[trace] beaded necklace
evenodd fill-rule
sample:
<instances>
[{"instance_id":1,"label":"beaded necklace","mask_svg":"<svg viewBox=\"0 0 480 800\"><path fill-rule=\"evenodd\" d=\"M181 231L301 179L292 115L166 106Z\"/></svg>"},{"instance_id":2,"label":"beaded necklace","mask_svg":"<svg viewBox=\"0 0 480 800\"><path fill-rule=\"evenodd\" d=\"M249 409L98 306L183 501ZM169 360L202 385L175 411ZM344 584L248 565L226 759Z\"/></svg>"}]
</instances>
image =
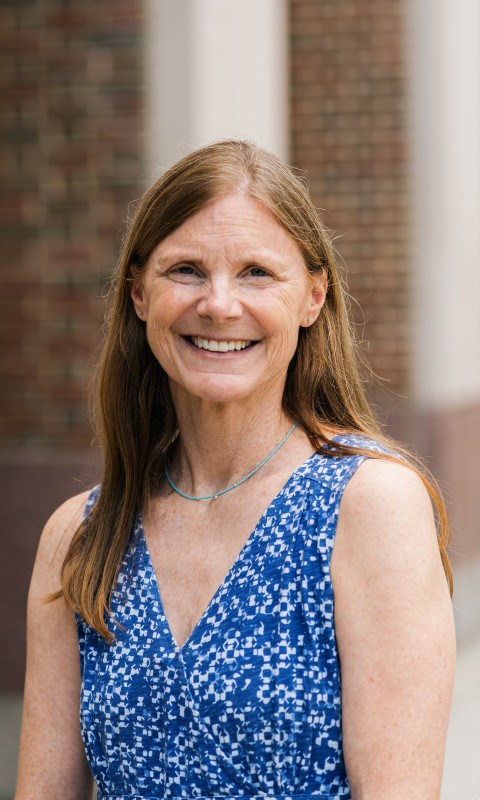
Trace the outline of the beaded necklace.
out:
<instances>
[{"instance_id":1,"label":"beaded necklace","mask_svg":"<svg viewBox=\"0 0 480 800\"><path fill-rule=\"evenodd\" d=\"M197 501L204 500L215 499L238 486L254 475L257 471L269 461L286 441L296 427L297 423L295 423L279 444L274 449L260 464L243 478L227 488L208 496L197 497L185 494L175 486L168 472L167 466L165 464L165 474L171 486L178 494L187 499Z\"/></svg>"}]
</instances>

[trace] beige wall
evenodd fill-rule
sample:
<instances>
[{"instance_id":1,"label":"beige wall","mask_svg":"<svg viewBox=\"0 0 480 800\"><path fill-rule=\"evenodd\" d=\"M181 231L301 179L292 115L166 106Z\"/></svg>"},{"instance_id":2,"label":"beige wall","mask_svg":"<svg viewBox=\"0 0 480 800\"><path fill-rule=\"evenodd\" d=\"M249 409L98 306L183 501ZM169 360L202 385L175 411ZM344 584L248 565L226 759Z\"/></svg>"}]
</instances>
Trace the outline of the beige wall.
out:
<instances>
[{"instance_id":1,"label":"beige wall","mask_svg":"<svg viewBox=\"0 0 480 800\"><path fill-rule=\"evenodd\" d=\"M415 338L414 357L414 396L423 406L445 409L468 406L480 402L480 37L480 5L477 0L410 0L410 96L412 156L413 305Z\"/></svg>"},{"instance_id":2,"label":"beige wall","mask_svg":"<svg viewBox=\"0 0 480 800\"><path fill-rule=\"evenodd\" d=\"M148 160L153 173L157 175L178 158L195 147L213 140L232 136L252 139L282 156L287 156L288 145L287 126L287 55L286 6L284 0L191 0L147 0L146 36L147 116Z\"/></svg>"}]
</instances>

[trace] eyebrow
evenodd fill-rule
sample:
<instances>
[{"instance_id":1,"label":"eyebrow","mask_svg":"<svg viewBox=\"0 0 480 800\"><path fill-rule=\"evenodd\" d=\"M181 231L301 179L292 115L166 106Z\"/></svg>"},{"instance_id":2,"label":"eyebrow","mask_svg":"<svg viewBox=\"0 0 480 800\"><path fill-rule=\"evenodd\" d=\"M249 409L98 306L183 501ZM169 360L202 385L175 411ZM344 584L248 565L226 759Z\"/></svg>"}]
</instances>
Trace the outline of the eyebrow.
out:
<instances>
[{"instance_id":1,"label":"eyebrow","mask_svg":"<svg viewBox=\"0 0 480 800\"><path fill-rule=\"evenodd\" d=\"M200 265L204 264L204 259L199 249L194 246L183 245L183 246L170 249L159 255L155 261L155 265L162 266L168 263L174 263L182 261L189 262L193 262ZM241 259L235 258L233 262L241 261L243 265L251 263L256 264L256 263L274 266L280 269L287 266L286 262L277 258L270 250L266 249L247 251L246 255L242 254Z\"/></svg>"},{"instance_id":2,"label":"eyebrow","mask_svg":"<svg viewBox=\"0 0 480 800\"><path fill-rule=\"evenodd\" d=\"M203 260L200 255L200 251L193 249L189 249L185 247L168 250L160 254L155 260L155 264L162 264L167 262L186 261L193 261L200 262Z\"/></svg>"}]
</instances>

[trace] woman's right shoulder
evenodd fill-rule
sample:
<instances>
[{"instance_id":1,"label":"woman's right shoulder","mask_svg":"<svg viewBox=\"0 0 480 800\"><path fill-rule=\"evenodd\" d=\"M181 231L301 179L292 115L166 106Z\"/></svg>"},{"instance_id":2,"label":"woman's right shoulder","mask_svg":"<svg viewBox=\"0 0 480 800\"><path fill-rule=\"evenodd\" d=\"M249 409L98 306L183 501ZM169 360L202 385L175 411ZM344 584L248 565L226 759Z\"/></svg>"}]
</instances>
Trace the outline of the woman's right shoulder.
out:
<instances>
[{"instance_id":1,"label":"woman's right shoulder","mask_svg":"<svg viewBox=\"0 0 480 800\"><path fill-rule=\"evenodd\" d=\"M60 587L60 576L61 568L72 539L82 520L91 491L89 490L71 497L67 500L54 511L44 526L39 542L32 581L32 586L40 592L46 594L57 591Z\"/></svg>"}]
</instances>

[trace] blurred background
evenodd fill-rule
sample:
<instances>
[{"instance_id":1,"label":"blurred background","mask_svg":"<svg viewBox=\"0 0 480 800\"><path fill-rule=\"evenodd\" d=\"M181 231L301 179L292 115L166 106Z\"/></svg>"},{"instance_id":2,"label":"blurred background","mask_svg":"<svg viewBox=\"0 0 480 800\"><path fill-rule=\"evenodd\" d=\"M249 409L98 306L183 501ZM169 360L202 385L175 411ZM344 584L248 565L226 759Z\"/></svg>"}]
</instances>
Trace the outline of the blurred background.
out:
<instances>
[{"instance_id":1,"label":"blurred background","mask_svg":"<svg viewBox=\"0 0 480 800\"><path fill-rule=\"evenodd\" d=\"M1 545L0 566L0 800L13 797L25 653L25 608L29 578L41 528L54 508L70 495L85 489L100 473L100 456L92 445L84 393L100 339L107 281L116 262L131 204L174 161L198 145L226 136L247 137L271 149L304 172L346 266L354 320L365 354L379 380L370 394L389 433L411 446L437 476L448 500L453 525L452 556L456 580L455 604L459 661L442 800L478 800L480 793L480 536L479 524L480 368L480 8L477 0L104 0L4 0L0 3L1 205L0 428Z\"/></svg>"}]
</instances>

